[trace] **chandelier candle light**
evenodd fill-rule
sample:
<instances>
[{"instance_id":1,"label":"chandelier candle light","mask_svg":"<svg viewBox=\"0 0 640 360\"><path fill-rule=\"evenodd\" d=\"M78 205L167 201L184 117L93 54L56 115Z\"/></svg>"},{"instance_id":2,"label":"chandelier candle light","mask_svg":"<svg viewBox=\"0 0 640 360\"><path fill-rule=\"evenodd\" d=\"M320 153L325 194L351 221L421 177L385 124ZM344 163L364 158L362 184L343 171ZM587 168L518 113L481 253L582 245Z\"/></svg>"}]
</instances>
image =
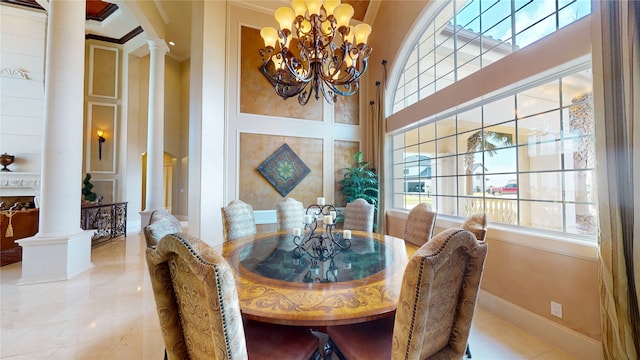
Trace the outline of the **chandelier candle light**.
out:
<instances>
[{"instance_id":1,"label":"chandelier candle light","mask_svg":"<svg viewBox=\"0 0 640 360\"><path fill-rule=\"evenodd\" d=\"M265 48L258 50L264 62L260 69L274 87L277 94L285 99L298 95L300 105L306 105L313 92L317 101L321 92L326 101L333 105L337 99L337 95L348 96L355 94L359 88L359 78L366 72L368 58L372 50L367 44L367 39L372 30L370 25L363 23L353 26L348 25L355 11L350 4L340 4L340 0L292 0L292 8L282 7L276 10L274 16L280 26L280 30L270 27L264 27L260 32L265 44Z\"/></svg>"},{"instance_id":2,"label":"chandelier candle light","mask_svg":"<svg viewBox=\"0 0 640 360\"><path fill-rule=\"evenodd\" d=\"M304 231L300 228L294 228L292 231L294 245L293 254L294 264L298 265L301 258L308 256L311 260L309 273L305 277L304 282L312 282L316 275L319 275L321 263L325 269L325 263L329 262L329 266L325 273L323 278L316 278L321 282L333 282L337 281L338 271L333 258L342 250L350 249L351 243L351 239L352 235L350 230L344 230L342 234L335 230L335 220L337 215L337 211L333 205L324 205L324 198L318 198L318 204L313 204L308 207L304 216ZM324 228L324 233L316 232L318 224L318 218L322 216Z\"/></svg>"}]
</instances>

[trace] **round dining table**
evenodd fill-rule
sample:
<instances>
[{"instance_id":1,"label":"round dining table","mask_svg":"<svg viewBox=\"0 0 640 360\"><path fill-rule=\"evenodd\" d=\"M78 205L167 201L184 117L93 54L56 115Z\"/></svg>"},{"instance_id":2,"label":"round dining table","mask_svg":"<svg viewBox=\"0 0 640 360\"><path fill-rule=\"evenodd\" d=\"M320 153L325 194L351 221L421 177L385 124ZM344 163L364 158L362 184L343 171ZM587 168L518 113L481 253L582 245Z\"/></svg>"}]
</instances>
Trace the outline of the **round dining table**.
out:
<instances>
[{"instance_id":1,"label":"round dining table","mask_svg":"<svg viewBox=\"0 0 640 360\"><path fill-rule=\"evenodd\" d=\"M392 315L396 310L403 276L408 258L418 247L398 238L382 234L353 231L350 247L339 251L330 261L317 262L310 256L296 256L294 250L295 246L291 232L281 231L252 235L224 242L219 249L234 271L241 309L244 317L261 322L300 326L324 326L360 323Z\"/></svg>"}]
</instances>

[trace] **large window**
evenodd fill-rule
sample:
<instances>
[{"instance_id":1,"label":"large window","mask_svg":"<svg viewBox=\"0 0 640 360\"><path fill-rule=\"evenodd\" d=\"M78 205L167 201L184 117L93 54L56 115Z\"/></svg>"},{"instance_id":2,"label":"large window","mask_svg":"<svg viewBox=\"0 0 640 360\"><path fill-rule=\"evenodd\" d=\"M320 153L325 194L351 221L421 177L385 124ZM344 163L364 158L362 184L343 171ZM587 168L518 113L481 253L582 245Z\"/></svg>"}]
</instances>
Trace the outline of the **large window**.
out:
<instances>
[{"instance_id":1,"label":"large window","mask_svg":"<svg viewBox=\"0 0 640 360\"><path fill-rule=\"evenodd\" d=\"M489 221L576 234L595 235L595 225L597 214L595 187L593 118L590 69L583 69L572 74L454 113L441 115L424 125L393 136L394 206L410 209L419 202L427 202L441 214L465 217L474 213L487 213Z\"/></svg>"},{"instance_id":2,"label":"large window","mask_svg":"<svg viewBox=\"0 0 640 360\"><path fill-rule=\"evenodd\" d=\"M595 240L597 215L595 187L595 145L593 123L592 79L589 61L580 61L570 65L560 64L537 77L517 79L510 86L472 101L461 101L457 108L428 116L417 123L392 134L393 207L409 209L419 202L428 202L439 214L463 217L476 213L486 213L491 222L575 235ZM402 72L394 97L393 113L427 98L466 76L502 59L590 13L590 1L476 1L450 2L444 6L414 47ZM460 3L465 3L459 10L455 6Z\"/></svg>"},{"instance_id":3,"label":"large window","mask_svg":"<svg viewBox=\"0 0 640 360\"><path fill-rule=\"evenodd\" d=\"M392 112L396 112L422 99L520 49L591 13L591 0L471 0L447 2L433 21L428 25L409 56L399 81L394 97Z\"/></svg>"}]
</instances>

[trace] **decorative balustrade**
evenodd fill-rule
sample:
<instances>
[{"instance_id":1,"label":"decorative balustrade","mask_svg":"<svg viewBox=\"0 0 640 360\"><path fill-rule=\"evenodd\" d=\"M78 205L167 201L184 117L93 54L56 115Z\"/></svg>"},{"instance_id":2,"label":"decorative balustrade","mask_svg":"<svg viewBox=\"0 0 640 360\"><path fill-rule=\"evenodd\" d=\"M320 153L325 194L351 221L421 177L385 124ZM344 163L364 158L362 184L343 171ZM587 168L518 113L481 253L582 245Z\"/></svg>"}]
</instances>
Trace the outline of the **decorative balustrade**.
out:
<instances>
[{"instance_id":1,"label":"decorative balustrade","mask_svg":"<svg viewBox=\"0 0 640 360\"><path fill-rule=\"evenodd\" d=\"M466 199L465 209L467 213L466 215L470 215L476 213L486 213L488 221L497 222L507 224L516 224L518 217L518 203L513 199L484 198L474 198L472 199Z\"/></svg>"},{"instance_id":2,"label":"decorative balustrade","mask_svg":"<svg viewBox=\"0 0 640 360\"><path fill-rule=\"evenodd\" d=\"M127 202L119 202L121 203L97 204L82 205L81 214L81 228L85 230L96 230L91 240L108 239L126 235Z\"/></svg>"}]
</instances>

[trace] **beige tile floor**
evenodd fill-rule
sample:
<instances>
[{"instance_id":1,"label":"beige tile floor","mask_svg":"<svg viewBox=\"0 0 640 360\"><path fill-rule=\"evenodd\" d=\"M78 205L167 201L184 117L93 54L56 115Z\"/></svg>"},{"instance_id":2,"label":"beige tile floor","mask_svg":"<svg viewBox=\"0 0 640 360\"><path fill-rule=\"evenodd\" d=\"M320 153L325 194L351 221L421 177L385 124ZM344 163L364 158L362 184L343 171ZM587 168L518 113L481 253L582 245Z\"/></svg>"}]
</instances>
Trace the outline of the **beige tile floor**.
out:
<instances>
[{"instance_id":1,"label":"beige tile floor","mask_svg":"<svg viewBox=\"0 0 640 360\"><path fill-rule=\"evenodd\" d=\"M118 238L92 248L92 261L95 267L67 281L32 285L17 285L21 275L21 263L0 267L0 359L128 359L162 359L164 347L155 310L153 296L144 258L144 240L136 234L129 234L127 238ZM476 313L470 338L473 360L502 360L530 359L543 360L563 360L574 359L481 308Z\"/></svg>"}]
</instances>

